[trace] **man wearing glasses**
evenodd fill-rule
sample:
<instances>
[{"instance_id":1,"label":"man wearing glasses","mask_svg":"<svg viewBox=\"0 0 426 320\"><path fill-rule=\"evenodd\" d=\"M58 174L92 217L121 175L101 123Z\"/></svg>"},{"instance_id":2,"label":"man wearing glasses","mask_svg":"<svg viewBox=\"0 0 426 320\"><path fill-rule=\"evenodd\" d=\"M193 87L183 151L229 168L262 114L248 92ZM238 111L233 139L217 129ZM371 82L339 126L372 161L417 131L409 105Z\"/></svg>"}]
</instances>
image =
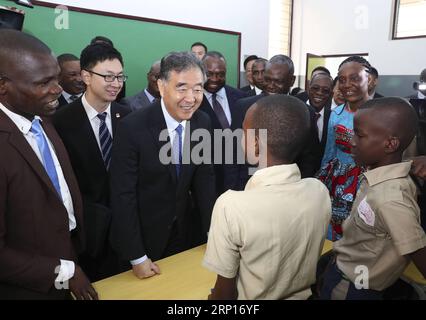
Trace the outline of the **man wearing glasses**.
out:
<instances>
[{"instance_id":1,"label":"man wearing glasses","mask_svg":"<svg viewBox=\"0 0 426 320\"><path fill-rule=\"evenodd\" d=\"M108 171L112 153L112 145L116 128L119 121L130 112L129 108L119 105L115 100L127 78L123 72L123 62L121 54L114 48L105 44L99 43L87 46L82 52L80 59L82 78L87 88L85 92L81 97L58 112L54 118L54 124L64 143L69 154L74 171L76 175L83 198L85 227L86 231L86 251L79 257L83 268L88 275L91 281L96 281L124 270L108 243L108 234L110 222L109 185Z\"/></svg>"}]
</instances>

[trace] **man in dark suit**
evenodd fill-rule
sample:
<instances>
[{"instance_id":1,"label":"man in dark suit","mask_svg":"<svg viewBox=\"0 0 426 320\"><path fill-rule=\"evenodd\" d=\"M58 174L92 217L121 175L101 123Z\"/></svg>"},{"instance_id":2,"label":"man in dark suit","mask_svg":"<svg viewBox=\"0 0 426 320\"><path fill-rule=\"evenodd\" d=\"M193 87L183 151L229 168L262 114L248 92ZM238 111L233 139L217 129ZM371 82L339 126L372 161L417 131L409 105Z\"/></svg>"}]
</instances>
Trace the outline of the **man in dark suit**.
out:
<instances>
[{"instance_id":1,"label":"man in dark suit","mask_svg":"<svg viewBox=\"0 0 426 320\"><path fill-rule=\"evenodd\" d=\"M210 138L211 125L207 115L198 110L203 97L203 85L205 78L202 63L193 54L185 52L167 54L161 61L160 78L158 82L162 100L145 108L132 113L121 122L115 138L114 152L111 164L111 196L113 217L111 239L114 246L123 259L130 260L135 275L139 278L149 277L159 273L159 268L153 261L193 247L193 235L202 232L205 240L209 227L212 208L215 200L215 178L210 156L205 161L193 162L195 156L191 153L196 145L196 141L191 141L191 135L195 130L204 132ZM200 217L192 216L191 199L195 199ZM209 145L206 150L208 155Z\"/></svg>"},{"instance_id":2,"label":"man in dark suit","mask_svg":"<svg viewBox=\"0 0 426 320\"><path fill-rule=\"evenodd\" d=\"M59 84L64 89L58 100L59 104L58 109L65 105L71 103L76 100L81 96L85 89L85 85L81 77L80 61L74 54L65 53L57 57L58 62L61 69L59 77Z\"/></svg>"},{"instance_id":3,"label":"man in dark suit","mask_svg":"<svg viewBox=\"0 0 426 320\"><path fill-rule=\"evenodd\" d=\"M320 151L318 154L318 161L321 162L324 152L327 140L328 124L331 112L331 101L333 94L333 79L327 73L316 73L309 82L308 95L308 101L305 103L312 108L315 116L314 129L318 138L317 142L320 144Z\"/></svg>"},{"instance_id":4,"label":"man in dark suit","mask_svg":"<svg viewBox=\"0 0 426 320\"><path fill-rule=\"evenodd\" d=\"M265 95L278 94L288 94L295 81L293 61L287 56L283 55L274 55L266 65L264 78L265 84L265 92L260 95L239 100L237 104L238 107L244 109L244 114L254 103ZM307 177L311 177L315 174L319 167L320 163L318 163L320 149L319 147L317 131L315 129L315 113L312 107L306 106L309 110L311 119L311 133L306 147L295 161L298 165L303 178Z\"/></svg>"},{"instance_id":5,"label":"man in dark suit","mask_svg":"<svg viewBox=\"0 0 426 320\"><path fill-rule=\"evenodd\" d=\"M160 61L155 61L152 65L147 75L147 80L148 86L146 88L135 95L130 97L125 98L119 103L129 106L132 111L147 107L149 105L154 102L155 99L159 100L160 95L157 83L159 77L160 71Z\"/></svg>"},{"instance_id":6,"label":"man in dark suit","mask_svg":"<svg viewBox=\"0 0 426 320\"><path fill-rule=\"evenodd\" d=\"M0 31L2 42L0 49L0 147L2 153L0 163L0 299L70 299L70 291L79 299L97 299L97 294L82 270L76 263L76 255L84 243L82 224L82 206L78 186L65 149L55 130L45 118L54 114L58 104L57 100L62 90L58 83L59 67L49 48L35 37L17 31L4 29Z\"/></svg>"},{"instance_id":7,"label":"man in dark suit","mask_svg":"<svg viewBox=\"0 0 426 320\"><path fill-rule=\"evenodd\" d=\"M113 47L101 44L94 44L86 47L81 54L81 62L83 79L88 88L82 97L59 111L54 118L54 124L68 151L79 185L83 197L84 215L86 229L87 249L80 257L81 265L93 282L121 272L118 259L112 250L108 240L111 216L109 198L109 182L108 171L109 163L105 158L111 156L111 151L106 155L104 145L112 142L118 122L130 112L128 108L119 104L114 101L124 82L123 67L121 54ZM104 133L112 138L108 141L104 139ZM106 125L106 132L102 132L102 124Z\"/></svg>"},{"instance_id":8,"label":"man in dark suit","mask_svg":"<svg viewBox=\"0 0 426 320\"><path fill-rule=\"evenodd\" d=\"M242 124L244 117L243 109L235 107L237 100L246 97L247 94L226 84L226 61L222 54L214 51L206 52L206 54L203 59L204 66L207 74L207 80L204 85L205 90L203 100L201 104L200 109L209 115L214 130L219 129L231 129L233 133L237 129L242 129ZM245 185L241 183L241 175L245 165L237 163L237 154L240 143L233 141L233 148L232 163L225 163L226 158L225 149L225 139L232 136L224 133L224 138L214 136L213 141L213 158L218 151L217 149L222 144L222 157L220 163L215 163L214 166L216 178L216 189L219 195L229 189L238 190L242 190Z\"/></svg>"},{"instance_id":9,"label":"man in dark suit","mask_svg":"<svg viewBox=\"0 0 426 320\"><path fill-rule=\"evenodd\" d=\"M241 91L246 92L249 96L253 96L256 95L255 86L253 81L252 70L252 66L254 63L258 58L258 56L254 55L249 55L244 61L243 65L244 65L245 74L248 84L248 85L241 88L240 89Z\"/></svg>"}]
</instances>

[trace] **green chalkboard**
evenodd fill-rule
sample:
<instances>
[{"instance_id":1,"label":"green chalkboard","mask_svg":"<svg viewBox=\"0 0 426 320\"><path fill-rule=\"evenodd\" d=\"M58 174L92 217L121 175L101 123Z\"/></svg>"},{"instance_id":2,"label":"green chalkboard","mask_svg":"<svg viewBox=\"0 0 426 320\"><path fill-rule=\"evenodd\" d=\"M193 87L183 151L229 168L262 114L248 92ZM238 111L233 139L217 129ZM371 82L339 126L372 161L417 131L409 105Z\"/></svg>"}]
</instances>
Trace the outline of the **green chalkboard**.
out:
<instances>
[{"instance_id":1,"label":"green chalkboard","mask_svg":"<svg viewBox=\"0 0 426 320\"><path fill-rule=\"evenodd\" d=\"M69 7L66 12L57 7L56 11L52 4L42 5L36 4L33 9L21 7L25 12L24 31L30 33L44 41L53 51L57 55L64 53L72 53L79 56L81 51L90 41L94 36L101 35L111 38L116 48L123 54L125 72L129 77L126 87L126 96L135 94L146 86L146 75L152 63L171 51L178 51L189 50L191 44L197 41L205 43L210 50L220 51L225 57L227 61L227 83L234 87L238 85L240 50L240 33L202 28L154 20L143 19L130 16L123 16L107 13L101 13L90 10ZM9 6L14 5L11 1L0 0L0 5Z\"/></svg>"}]
</instances>

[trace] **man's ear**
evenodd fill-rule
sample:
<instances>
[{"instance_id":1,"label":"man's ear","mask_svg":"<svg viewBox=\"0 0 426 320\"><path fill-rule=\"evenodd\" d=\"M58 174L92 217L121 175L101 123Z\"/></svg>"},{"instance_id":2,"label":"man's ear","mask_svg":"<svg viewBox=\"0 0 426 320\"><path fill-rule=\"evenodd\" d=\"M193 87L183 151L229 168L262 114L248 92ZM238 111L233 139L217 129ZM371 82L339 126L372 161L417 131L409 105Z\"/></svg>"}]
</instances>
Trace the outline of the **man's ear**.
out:
<instances>
[{"instance_id":1,"label":"man's ear","mask_svg":"<svg viewBox=\"0 0 426 320\"><path fill-rule=\"evenodd\" d=\"M296 78L293 74L293 76L291 76L289 85L290 87L291 88L294 84Z\"/></svg>"},{"instance_id":2,"label":"man's ear","mask_svg":"<svg viewBox=\"0 0 426 320\"><path fill-rule=\"evenodd\" d=\"M164 79L158 79L157 81L157 85L159 89L160 95L161 97L165 96L163 95L164 89L164 84L165 84L163 80Z\"/></svg>"},{"instance_id":3,"label":"man's ear","mask_svg":"<svg viewBox=\"0 0 426 320\"><path fill-rule=\"evenodd\" d=\"M90 85L91 76L89 72L85 70L81 70L81 76L82 80L86 85L86 86Z\"/></svg>"},{"instance_id":4,"label":"man's ear","mask_svg":"<svg viewBox=\"0 0 426 320\"><path fill-rule=\"evenodd\" d=\"M7 92L7 84L8 80L6 78L2 78L0 75L0 95L4 96Z\"/></svg>"},{"instance_id":5,"label":"man's ear","mask_svg":"<svg viewBox=\"0 0 426 320\"><path fill-rule=\"evenodd\" d=\"M260 144L259 137L256 133L255 138L255 156L258 157L259 157L260 151Z\"/></svg>"},{"instance_id":6,"label":"man's ear","mask_svg":"<svg viewBox=\"0 0 426 320\"><path fill-rule=\"evenodd\" d=\"M397 137L396 137L393 136L388 138L385 144L385 153L393 153L399 149L400 145L400 139Z\"/></svg>"}]
</instances>

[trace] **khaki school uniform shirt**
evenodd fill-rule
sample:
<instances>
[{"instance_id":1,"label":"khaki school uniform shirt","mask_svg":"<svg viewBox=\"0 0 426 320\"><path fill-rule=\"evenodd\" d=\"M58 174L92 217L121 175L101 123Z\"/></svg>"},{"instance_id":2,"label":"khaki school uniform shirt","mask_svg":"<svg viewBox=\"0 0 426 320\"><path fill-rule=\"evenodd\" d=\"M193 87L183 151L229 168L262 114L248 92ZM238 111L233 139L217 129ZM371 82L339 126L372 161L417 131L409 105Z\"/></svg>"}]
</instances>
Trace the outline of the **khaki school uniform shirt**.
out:
<instances>
[{"instance_id":1,"label":"khaki school uniform shirt","mask_svg":"<svg viewBox=\"0 0 426 320\"><path fill-rule=\"evenodd\" d=\"M420 211L416 201L416 186L408 175L411 167L411 162L403 162L396 164L381 167L365 172L355 200L350 217L343 223L343 235L342 239L334 243L334 250L337 254L336 262L339 269L354 283L359 283L363 276L368 275L368 288L381 291L393 284L401 275L409 262L407 255L416 251L426 246L426 236L420 225Z\"/></svg>"},{"instance_id":2,"label":"khaki school uniform shirt","mask_svg":"<svg viewBox=\"0 0 426 320\"><path fill-rule=\"evenodd\" d=\"M206 252L203 265L214 272L226 278L233 278L237 276L238 299L306 299L311 293L309 288L315 281L316 265L322 249L331 213L330 197L326 188L320 181L312 178L302 179L297 164L273 166L257 171L247 184L244 191L228 191L219 197L214 207Z\"/></svg>"}]
</instances>

